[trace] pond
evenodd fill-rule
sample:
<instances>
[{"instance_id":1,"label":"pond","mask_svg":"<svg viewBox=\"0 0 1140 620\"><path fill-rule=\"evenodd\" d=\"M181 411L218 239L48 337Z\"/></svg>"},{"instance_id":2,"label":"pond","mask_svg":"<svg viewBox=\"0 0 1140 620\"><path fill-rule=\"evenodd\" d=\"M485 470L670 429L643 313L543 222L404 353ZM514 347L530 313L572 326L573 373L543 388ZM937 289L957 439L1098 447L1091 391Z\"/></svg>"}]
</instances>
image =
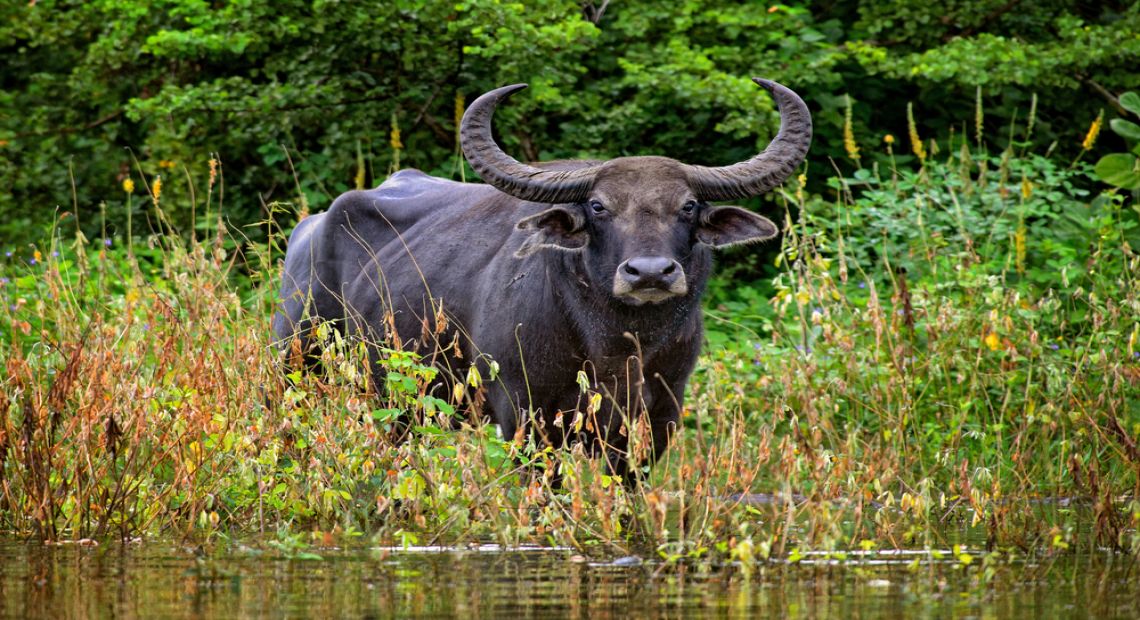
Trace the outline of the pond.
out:
<instances>
[{"instance_id":1,"label":"pond","mask_svg":"<svg viewBox=\"0 0 1140 620\"><path fill-rule=\"evenodd\" d=\"M853 553L840 560L823 554L804 554L796 563L761 563L747 578L737 567L701 568L671 565L634 556L587 558L572 550L533 547L504 550L498 547L320 549L319 559L300 559L239 546L210 550L153 542L100 545L47 545L0 539L0 613L3 617L168 618L242 617L341 618L441 617L490 618L539 617L606 618L655 617L943 617L1136 617L1140 604L1140 576L1131 558L1106 553L1067 554L1040 561L1009 559L964 563L951 552L911 551Z\"/></svg>"}]
</instances>

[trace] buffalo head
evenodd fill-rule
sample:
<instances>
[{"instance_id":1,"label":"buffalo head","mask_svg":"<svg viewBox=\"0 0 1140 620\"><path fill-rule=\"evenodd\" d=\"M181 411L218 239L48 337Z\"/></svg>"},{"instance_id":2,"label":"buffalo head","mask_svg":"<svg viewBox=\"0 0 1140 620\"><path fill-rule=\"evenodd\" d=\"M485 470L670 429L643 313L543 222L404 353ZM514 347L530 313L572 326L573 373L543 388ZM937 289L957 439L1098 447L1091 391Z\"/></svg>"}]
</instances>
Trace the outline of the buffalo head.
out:
<instances>
[{"instance_id":1,"label":"buffalo head","mask_svg":"<svg viewBox=\"0 0 1140 620\"><path fill-rule=\"evenodd\" d=\"M585 252L584 261L591 280L610 289L615 298L630 305L653 304L688 294L691 284L690 266L699 248L719 248L774 238L779 229L769 219L736 206L711 206L710 202L741 199L765 193L783 182L804 159L812 138L811 116L804 102L790 88L755 77L754 81L771 92L782 116L779 133L764 151L746 161L715 168L691 165L663 157L625 157L569 169L533 166L519 162L502 151L492 138L491 120L498 102L527 85L519 84L495 89L479 97L468 109L460 126L463 152L477 173L488 183L507 194L523 200L555 205L516 223L518 228L532 233L515 254L520 257L541 251Z\"/></svg>"}]
</instances>

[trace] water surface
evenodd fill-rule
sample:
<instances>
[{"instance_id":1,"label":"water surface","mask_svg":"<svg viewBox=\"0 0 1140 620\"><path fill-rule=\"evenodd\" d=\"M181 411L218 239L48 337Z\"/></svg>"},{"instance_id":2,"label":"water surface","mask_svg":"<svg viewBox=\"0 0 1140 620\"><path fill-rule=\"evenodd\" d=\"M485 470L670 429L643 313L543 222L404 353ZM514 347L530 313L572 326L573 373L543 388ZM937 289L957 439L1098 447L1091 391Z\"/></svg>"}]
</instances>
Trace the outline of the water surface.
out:
<instances>
[{"instance_id":1,"label":"water surface","mask_svg":"<svg viewBox=\"0 0 1140 620\"><path fill-rule=\"evenodd\" d=\"M322 560L289 559L274 551L264 552L246 548L202 550L159 542L82 546L55 546L0 539L0 613L6 618L387 618L406 617L523 618L746 617L880 618L913 617L1043 618L1078 617L1134 618L1140 615L1140 576L1130 558L1106 553L1066 555L1044 560L990 563L988 572L981 554L967 567L949 553L909 552L854 553L840 560L820 554L805 554L799 562L760 564L748 579L735 567L679 567L634 557L585 557L570 549L502 549L495 547L317 550Z\"/></svg>"}]
</instances>

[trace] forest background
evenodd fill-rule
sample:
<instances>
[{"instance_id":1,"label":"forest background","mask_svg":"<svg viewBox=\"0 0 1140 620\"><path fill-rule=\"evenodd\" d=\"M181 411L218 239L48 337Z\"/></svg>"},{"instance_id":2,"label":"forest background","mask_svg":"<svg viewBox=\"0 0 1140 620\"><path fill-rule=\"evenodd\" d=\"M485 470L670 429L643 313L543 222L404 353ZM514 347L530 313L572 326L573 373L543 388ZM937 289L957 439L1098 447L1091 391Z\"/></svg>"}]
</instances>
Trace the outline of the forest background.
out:
<instances>
[{"instance_id":1,"label":"forest background","mask_svg":"<svg viewBox=\"0 0 1140 620\"><path fill-rule=\"evenodd\" d=\"M169 220L182 233L209 225L200 218L191 224L188 189L172 179L201 176L215 154L225 170L224 216L238 228L265 219L272 202L319 210L345 189L378 184L396 166L457 178L456 121L465 103L496 86L526 81L532 87L500 112L498 126L506 150L525 160L657 154L710 166L749 158L770 139L777 123L772 101L749 80L755 75L774 79L800 92L814 111L817 135L807 171L820 185L844 154L844 120L849 101L854 140L870 157L884 162L883 135L906 136L907 105L912 103L921 136L946 138L956 125L973 124L975 97L985 99L984 128L1000 151L1012 122L1025 119L1037 93L1035 141L1070 159L1079 151L1088 125L1101 110L1118 111L1117 94L1140 88L1140 10L1131 2L976 0L934 4L912 0L773 4L711 0L691 1L540 2L403 0L379 2L296 1L104 0L80 1L5 2L0 29L0 238L9 246L45 236L58 210L77 210L88 234L100 227L99 205L122 203L122 181L165 177ZM126 226L124 208L107 208L112 234ZM1106 134L1097 153L1124 149L1121 138ZM250 230L250 238L264 241L264 231Z\"/></svg>"}]
</instances>

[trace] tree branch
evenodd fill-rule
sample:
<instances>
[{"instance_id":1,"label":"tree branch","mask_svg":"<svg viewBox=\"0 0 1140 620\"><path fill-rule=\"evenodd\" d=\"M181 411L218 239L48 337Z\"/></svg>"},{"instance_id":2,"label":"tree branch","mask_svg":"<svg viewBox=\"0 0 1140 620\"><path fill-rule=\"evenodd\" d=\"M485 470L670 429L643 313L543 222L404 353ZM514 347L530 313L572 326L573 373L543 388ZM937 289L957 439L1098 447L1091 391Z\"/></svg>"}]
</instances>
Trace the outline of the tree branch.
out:
<instances>
[{"instance_id":1,"label":"tree branch","mask_svg":"<svg viewBox=\"0 0 1140 620\"><path fill-rule=\"evenodd\" d=\"M1100 95L1122 116L1129 116L1128 112L1120 103L1117 97L1109 90L1091 78L1078 74L1077 78L1082 82L1090 87Z\"/></svg>"}]
</instances>

